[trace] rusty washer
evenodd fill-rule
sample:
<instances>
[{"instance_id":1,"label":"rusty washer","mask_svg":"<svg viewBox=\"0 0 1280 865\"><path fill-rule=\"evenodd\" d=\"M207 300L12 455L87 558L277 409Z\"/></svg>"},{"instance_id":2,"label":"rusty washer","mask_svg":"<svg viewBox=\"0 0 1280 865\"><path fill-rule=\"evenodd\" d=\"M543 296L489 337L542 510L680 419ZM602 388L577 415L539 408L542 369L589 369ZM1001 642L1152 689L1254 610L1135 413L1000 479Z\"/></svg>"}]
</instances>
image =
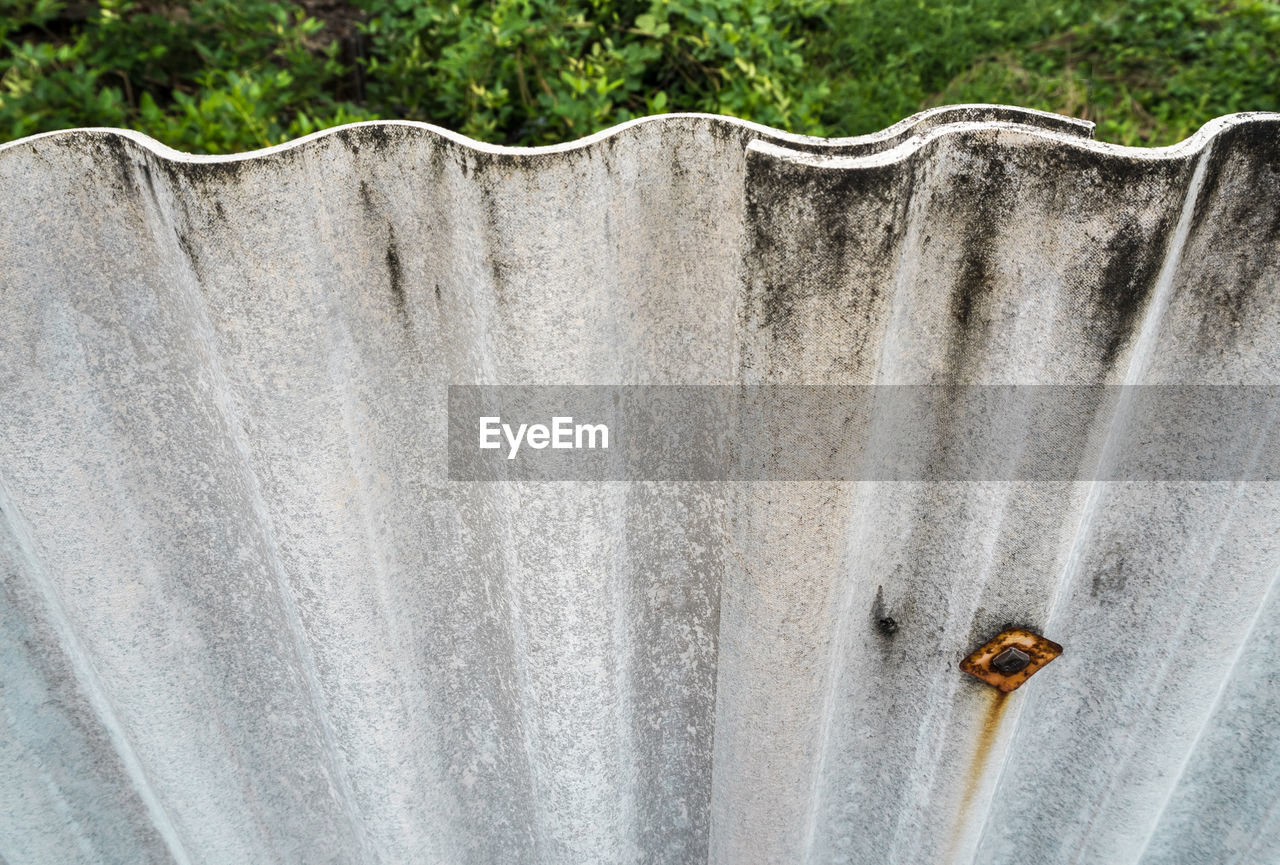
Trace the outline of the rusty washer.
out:
<instances>
[{"instance_id":1,"label":"rusty washer","mask_svg":"<svg viewBox=\"0 0 1280 865\"><path fill-rule=\"evenodd\" d=\"M974 652L960 664L960 669L1005 692L1013 691L1040 669L1062 654L1062 646L1028 630L1013 628L1003 632Z\"/></svg>"}]
</instances>

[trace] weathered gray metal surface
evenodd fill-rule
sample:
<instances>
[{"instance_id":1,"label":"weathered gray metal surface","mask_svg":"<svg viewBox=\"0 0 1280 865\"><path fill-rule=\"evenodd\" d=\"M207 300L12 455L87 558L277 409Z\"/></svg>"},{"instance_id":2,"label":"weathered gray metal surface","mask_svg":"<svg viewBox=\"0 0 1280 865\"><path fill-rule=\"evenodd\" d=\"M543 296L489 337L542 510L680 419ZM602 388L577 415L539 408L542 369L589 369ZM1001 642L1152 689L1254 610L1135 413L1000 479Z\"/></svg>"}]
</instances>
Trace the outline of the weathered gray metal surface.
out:
<instances>
[{"instance_id":1,"label":"weathered gray metal surface","mask_svg":"<svg viewBox=\"0 0 1280 865\"><path fill-rule=\"evenodd\" d=\"M359 124L240 158L184 157L134 133L77 129L0 146L0 859L7 863L1023 863L1267 863L1280 858L1280 491L1275 483L457 483L445 476L445 387L451 383L1280 383L1280 117L1224 117L1179 146L1142 152L1091 142L1087 125L1013 108L967 107L930 112L870 138L821 143L722 118L679 116L635 122L569 146L526 151L489 147L419 124ZM1066 654L1007 698L959 671L956 663L1009 623L1060 641Z\"/></svg>"}]
</instances>

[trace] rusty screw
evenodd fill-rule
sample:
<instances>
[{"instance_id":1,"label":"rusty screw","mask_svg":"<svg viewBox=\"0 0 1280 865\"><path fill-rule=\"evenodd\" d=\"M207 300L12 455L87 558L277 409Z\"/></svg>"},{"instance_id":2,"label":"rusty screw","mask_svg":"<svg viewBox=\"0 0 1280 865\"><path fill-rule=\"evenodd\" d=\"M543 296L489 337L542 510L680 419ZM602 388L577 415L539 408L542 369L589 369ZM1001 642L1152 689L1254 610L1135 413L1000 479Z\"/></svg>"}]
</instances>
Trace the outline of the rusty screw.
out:
<instances>
[{"instance_id":1,"label":"rusty screw","mask_svg":"<svg viewBox=\"0 0 1280 865\"><path fill-rule=\"evenodd\" d=\"M1029 655L1014 647L1009 647L995 657L989 664L992 668L1005 675L1011 675L1021 671L1030 663L1031 659Z\"/></svg>"}]
</instances>

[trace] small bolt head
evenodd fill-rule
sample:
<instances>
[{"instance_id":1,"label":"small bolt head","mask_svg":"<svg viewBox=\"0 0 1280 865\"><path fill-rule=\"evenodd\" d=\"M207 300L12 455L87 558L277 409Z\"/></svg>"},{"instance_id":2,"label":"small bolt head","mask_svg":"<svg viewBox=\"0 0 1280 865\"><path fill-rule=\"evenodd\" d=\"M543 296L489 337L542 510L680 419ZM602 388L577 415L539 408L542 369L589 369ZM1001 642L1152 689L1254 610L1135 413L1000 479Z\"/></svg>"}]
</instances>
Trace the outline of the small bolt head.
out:
<instances>
[{"instance_id":1,"label":"small bolt head","mask_svg":"<svg viewBox=\"0 0 1280 865\"><path fill-rule=\"evenodd\" d=\"M1030 663L1031 659L1029 655L1014 647L1009 647L995 657L989 664L992 668L1005 675L1011 675L1021 671Z\"/></svg>"}]
</instances>

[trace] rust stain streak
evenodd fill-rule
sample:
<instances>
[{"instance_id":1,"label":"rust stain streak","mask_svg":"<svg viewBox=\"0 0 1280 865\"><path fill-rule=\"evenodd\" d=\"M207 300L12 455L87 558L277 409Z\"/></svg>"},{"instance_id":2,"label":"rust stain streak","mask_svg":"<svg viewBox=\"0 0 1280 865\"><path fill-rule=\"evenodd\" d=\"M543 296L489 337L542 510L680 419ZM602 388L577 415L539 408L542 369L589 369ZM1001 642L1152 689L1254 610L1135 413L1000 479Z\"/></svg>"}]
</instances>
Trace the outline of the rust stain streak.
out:
<instances>
[{"instance_id":1,"label":"rust stain streak","mask_svg":"<svg viewBox=\"0 0 1280 865\"><path fill-rule=\"evenodd\" d=\"M944 861L953 862L969 810L980 786L1009 702L1009 692L996 689L984 689L988 702L977 736L972 756L965 774L964 785L950 834L947 854Z\"/></svg>"}]
</instances>

